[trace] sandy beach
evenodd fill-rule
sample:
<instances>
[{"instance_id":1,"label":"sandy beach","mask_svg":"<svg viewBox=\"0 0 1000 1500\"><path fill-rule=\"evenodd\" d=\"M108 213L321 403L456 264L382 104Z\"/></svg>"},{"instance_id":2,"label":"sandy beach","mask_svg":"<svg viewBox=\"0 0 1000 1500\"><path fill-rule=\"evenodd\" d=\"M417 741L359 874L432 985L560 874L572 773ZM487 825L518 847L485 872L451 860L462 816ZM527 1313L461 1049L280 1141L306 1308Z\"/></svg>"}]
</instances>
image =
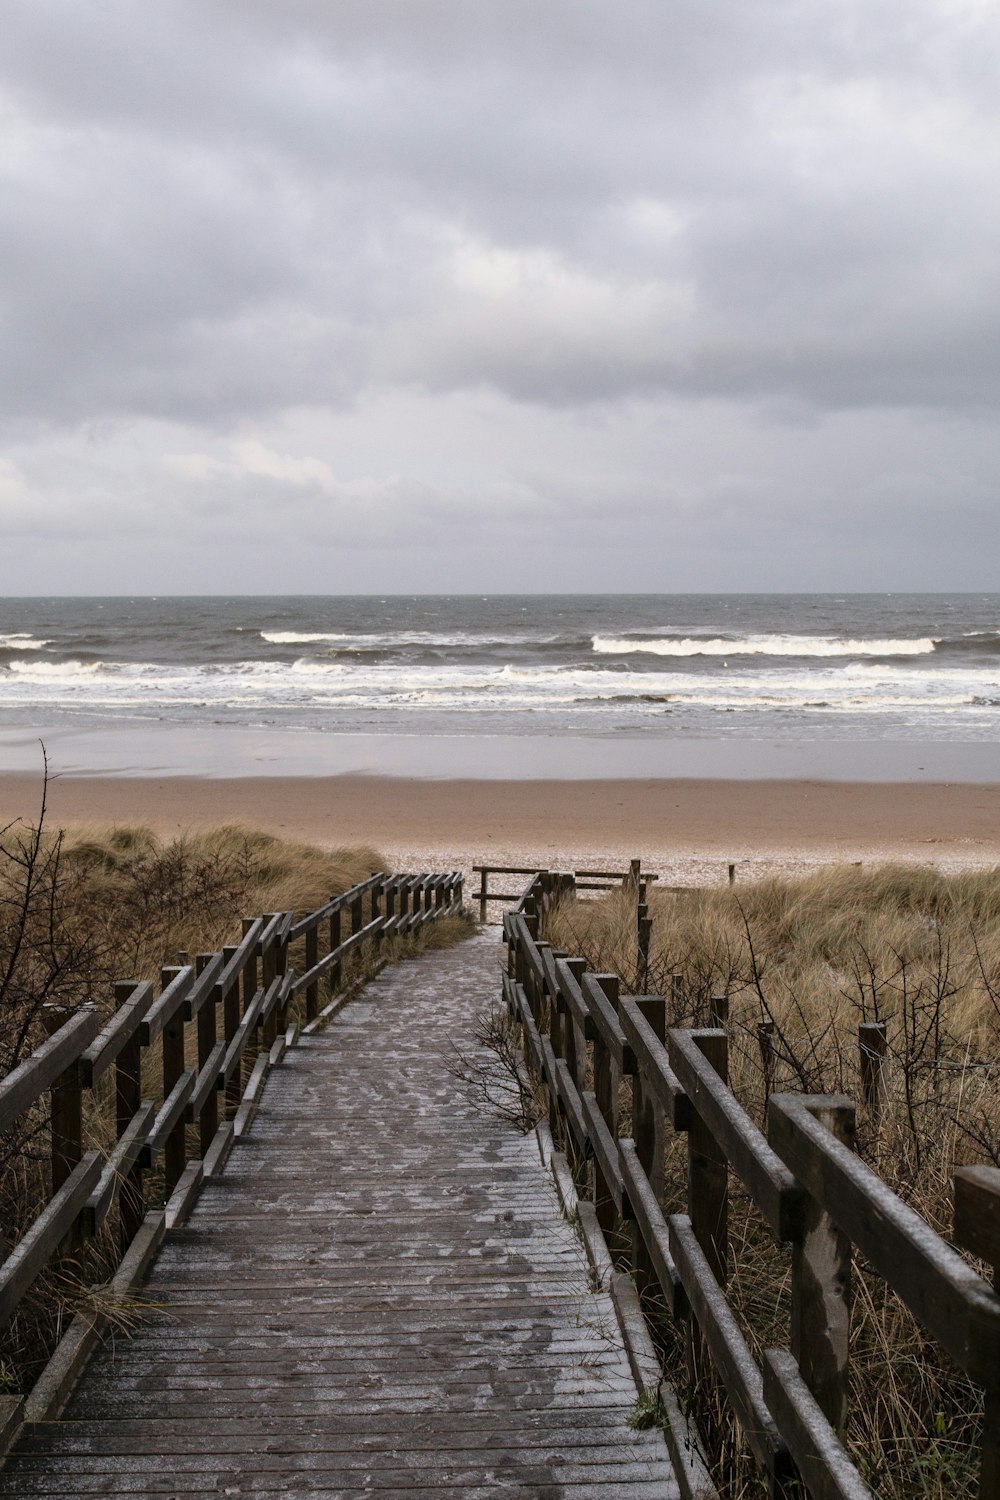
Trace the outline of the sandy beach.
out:
<instances>
[{"instance_id":1,"label":"sandy beach","mask_svg":"<svg viewBox=\"0 0 1000 1500\"><path fill-rule=\"evenodd\" d=\"M49 815L52 825L143 823L166 835L237 821L331 846L365 844L378 849L395 868L469 868L475 863L546 865L550 867L613 865L638 855L646 866L684 883L724 881L731 860L744 880L774 868L792 872L828 862L895 859L931 863L946 869L1000 864L1000 783L862 783L803 780L637 779L511 780L441 779L354 775L324 777L270 776L230 778L57 776L49 786ZM42 781L37 773L0 775L0 820L36 817Z\"/></svg>"}]
</instances>

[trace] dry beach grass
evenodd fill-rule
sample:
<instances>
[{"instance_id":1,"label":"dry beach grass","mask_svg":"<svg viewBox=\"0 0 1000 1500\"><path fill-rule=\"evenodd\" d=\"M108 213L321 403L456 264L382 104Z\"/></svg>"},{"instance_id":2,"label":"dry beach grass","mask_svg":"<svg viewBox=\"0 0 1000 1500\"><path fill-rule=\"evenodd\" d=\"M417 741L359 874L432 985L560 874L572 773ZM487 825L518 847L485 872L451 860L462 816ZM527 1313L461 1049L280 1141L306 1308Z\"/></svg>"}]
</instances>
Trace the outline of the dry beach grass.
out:
<instances>
[{"instance_id":1,"label":"dry beach grass","mask_svg":"<svg viewBox=\"0 0 1000 1500\"><path fill-rule=\"evenodd\" d=\"M858 1024L884 1021L888 1040L887 1092L879 1114L858 1107L858 1148L865 1161L945 1236L951 1225L950 1177L956 1165L1000 1160L1000 871L982 870L947 876L928 868L885 865L868 869L837 867L796 879L772 878L729 889L651 894L652 936L648 990L668 996L671 1025L710 1024L712 996L729 996L730 1084L749 1114L763 1124L768 1095L774 1091L841 1092L861 1100ZM949 1365L898 1300L859 1260L856 1270L852 1342L852 1414L846 1439L863 1473L878 1495L951 1497L975 1494L975 1451L981 1404L977 1391ZM742 1195L733 1189L730 1296L753 1348L788 1343L788 1263ZM601 902L566 902L549 924L547 935L556 946L586 956L590 968L620 972L627 988L638 987L634 897L622 892ZM757 1494L736 1432L720 1406L716 1428L717 1454L731 1475L727 1495ZM666 1210L683 1209L686 1157L681 1138L669 1150ZM682 1343L665 1324L668 1356L674 1369L683 1369Z\"/></svg>"}]
</instances>

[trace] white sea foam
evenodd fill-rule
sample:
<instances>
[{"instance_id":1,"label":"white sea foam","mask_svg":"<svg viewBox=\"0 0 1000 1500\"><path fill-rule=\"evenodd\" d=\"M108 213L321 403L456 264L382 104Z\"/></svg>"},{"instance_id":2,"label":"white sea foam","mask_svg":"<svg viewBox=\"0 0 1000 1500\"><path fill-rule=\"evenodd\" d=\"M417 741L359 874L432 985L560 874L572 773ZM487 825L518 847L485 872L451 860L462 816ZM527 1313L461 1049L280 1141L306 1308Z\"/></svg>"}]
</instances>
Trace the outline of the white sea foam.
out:
<instances>
[{"instance_id":1,"label":"white sea foam","mask_svg":"<svg viewBox=\"0 0 1000 1500\"><path fill-rule=\"evenodd\" d=\"M13 659L7 665L7 670L13 675L24 681L49 682L55 683L71 681L83 677L93 677L106 669L99 663L87 663L76 660L69 660L60 662L24 661Z\"/></svg>"},{"instance_id":2,"label":"white sea foam","mask_svg":"<svg viewBox=\"0 0 1000 1500\"><path fill-rule=\"evenodd\" d=\"M26 633L16 633L6 634L0 633L0 649L6 649L26 651L36 651L44 649L50 642L46 640L36 638Z\"/></svg>"},{"instance_id":3,"label":"white sea foam","mask_svg":"<svg viewBox=\"0 0 1000 1500\"><path fill-rule=\"evenodd\" d=\"M649 638L593 636L593 652L599 655L648 654L665 657L732 657L749 655L778 657L827 658L869 656L880 657L919 656L933 653L936 643L932 638L912 639L848 639L794 635L762 635L733 638Z\"/></svg>"},{"instance_id":4,"label":"white sea foam","mask_svg":"<svg viewBox=\"0 0 1000 1500\"><path fill-rule=\"evenodd\" d=\"M353 639L350 635L342 633L302 632L286 631L260 631L261 638L266 642L273 644L307 644L336 643Z\"/></svg>"}]
</instances>

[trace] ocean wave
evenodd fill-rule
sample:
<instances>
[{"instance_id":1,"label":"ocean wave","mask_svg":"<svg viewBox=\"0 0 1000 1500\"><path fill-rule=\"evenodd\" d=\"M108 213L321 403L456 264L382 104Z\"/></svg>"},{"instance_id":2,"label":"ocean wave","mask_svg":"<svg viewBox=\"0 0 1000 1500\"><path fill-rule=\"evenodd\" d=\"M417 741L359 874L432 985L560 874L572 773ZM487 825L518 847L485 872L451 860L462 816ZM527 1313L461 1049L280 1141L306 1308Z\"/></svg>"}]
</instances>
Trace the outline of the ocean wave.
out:
<instances>
[{"instance_id":1,"label":"ocean wave","mask_svg":"<svg viewBox=\"0 0 1000 1500\"><path fill-rule=\"evenodd\" d=\"M51 643L44 639L39 639L28 633L14 633L6 634L0 633L0 649L22 651L40 651Z\"/></svg>"},{"instance_id":2,"label":"ocean wave","mask_svg":"<svg viewBox=\"0 0 1000 1500\"><path fill-rule=\"evenodd\" d=\"M330 644L353 639L350 635L342 633L305 632L283 631L261 631L260 636L266 643L282 645L313 644Z\"/></svg>"},{"instance_id":3,"label":"ocean wave","mask_svg":"<svg viewBox=\"0 0 1000 1500\"><path fill-rule=\"evenodd\" d=\"M23 681L60 682L95 676L105 669L104 664L73 659L60 662L24 661L14 659L6 664L7 672Z\"/></svg>"},{"instance_id":4,"label":"ocean wave","mask_svg":"<svg viewBox=\"0 0 1000 1500\"><path fill-rule=\"evenodd\" d=\"M599 655L649 654L664 657L697 657L762 656L804 658L828 658L870 656L882 658L929 655L935 651L937 643L933 638L907 639L848 639L794 635L766 635L724 638L718 637L618 637L597 635L592 638L592 650Z\"/></svg>"}]
</instances>

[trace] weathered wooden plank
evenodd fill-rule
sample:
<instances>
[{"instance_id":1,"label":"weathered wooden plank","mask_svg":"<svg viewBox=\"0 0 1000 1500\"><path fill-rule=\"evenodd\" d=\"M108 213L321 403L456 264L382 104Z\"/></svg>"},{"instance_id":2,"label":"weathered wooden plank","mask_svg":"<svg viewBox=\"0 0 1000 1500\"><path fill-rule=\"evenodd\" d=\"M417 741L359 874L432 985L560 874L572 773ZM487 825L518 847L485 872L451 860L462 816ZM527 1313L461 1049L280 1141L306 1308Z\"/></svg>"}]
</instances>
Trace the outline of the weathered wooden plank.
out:
<instances>
[{"instance_id":1,"label":"weathered wooden plank","mask_svg":"<svg viewBox=\"0 0 1000 1500\"><path fill-rule=\"evenodd\" d=\"M83 1007L16 1068L9 1073L0 1085L0 1133L6 1132L34 1102L52 1087L90 1044L98 1032L99 1018L94 1007Z\"/></svg>"},{"instance_id":2,"label":"weathered wooden plank","mask_svg":"<svg viewBox=\"0 0 1000 1500\"><path fill-rule=\"evenodd\" d=\"M620 1138L618 1144L623 1187L623 1216L632 1218L638 1227L662 1292L666 1308L672 1317L679 1318L684 1310L683 1301L678 1296L681 1284L670 1253L668 1226L659 1203L639 1162L634 1142L627 1138Z\"/></svg>"},{"instance_id":3,"label":"weathered wooden plank","mask_svg":"<svg viewBox=\"0 0 1000 1500\"><path fill-rule=\"evenodd\" d=\"M783 1351L769 1350L764 1353L763 1382L764 1398L782 1433L812 1500L872 1500L872 1494L809 1390L792 1355Z\"/></svg>"},{"instance_id":4,"label":"weathered wooden plank","mask_svg":"<svg viewBox=\"0 0 1000 1500\"><path fill-rule=\"evenodd\" d=\"M157 1112L155 1101L142 1101L141 1106L107 1158L96 1187L85 1205L83 1221L84 1234L92 1237L105 1219L119 1186L139 1158Z\"/></svg>"},{"instance_id":5,"label":"weathered wooden plank","mask_svg":"<svg viewBox=\"0 0 1000 1500\"><path fill-rule=\"evenodd\" d=\"M686 1131L690 1125L690 1105L683 1088L670 1066L666 1048L641 1012L634 997L623 997L620 1003L619 1017L626 1043L624 1058L624 1071L632 1073L640 1072L644 1083L657 1100L675 1130Z\"/></svg>"},{"instance_id":6,"label":"weathered wooden plank","mask_svg":"<svg viewBox=\"0 0 1000 1500\"><path fill-rule=\"evenodd\" d=\"M100 1030L79 1059L79 1081L84 1088L92 1088L135 1034L153 1002L153 986L149 981L136 985L126 1002L118 1008L113 1016Z\"/></svg>"},{"instance_id":7,"label":"weathered wooden plank","mask_svg":"<svg viewBox=\"0 0 1000 1500\"><path fill-rule=\"evenodd\" d=\"M618 1211L622 1209L622 1177L618 1157L617 1144L599 1108L595 1094L585 1090L580 1097L588 1138L593 1156L600 1166L606 1184Z\"/></svg>"},{"instance_id":8,"label":"weathered wooden plank","mask_svg":"<svg viewBox=\"0 0 1000 1500\"><path fill-rule=\"evenodd\" d=\"M47 1264L77 1220L97 1182L101 1171L100 1152L92 1151L85 1155L0 1267L0 1326L6 1324L24 1294Z\"/></svg>"},{"instance_id":9,"label":"weathered wooden plank","mask_svg":"<svg viewBox=\"0 0 1000 1500\"><path fill-rule=\"evenodd\" d=\"M691 1310L707 1346L730 1403L758 1463L770 1474L787 1472L787 1449L764 1399L762 1375L752 1356L734 1315L686 1216L673 1214L668 1221L671 1256Z\"/></svg>"},{"instance_id":10,"label":"weathered wooden plank","mask_svg":"<svg viewBox=\"0 0 1000 1500\"><path fill-rule=\"evenodd\" d=\"M672 1029L668 1034L668 1051L670 1066L689 1099L691 1108L697 1111L723 1152L730 1168L743 1183L772 1232L781 1242L795 1237L801 1219L803 1190L762 1133L742 1108L731 1091L700 1050L697 1041L700 1032Z\"/></svg>"},{"instance_id":11,"label":"weathered wooden plank","mask_svg":"<svg viewBox=\"0 0 1000 1500\"><path fill-rule=\"evenodd\" d=\"M161 1151L174 1128L185 1119L187 1106L194 1090L197 1075L195 1068L187 1068L181 1074L159 1111L142 1151L141 1161L144 1166L150 1166Z\"/></svg>"},{"instance_id":12,"label":"weathered wooden plank","mask_svg":"<svg viewBox=\"0 0 1000 1500\"><path fill-rule=\"evenodd\" d=\"M223 1178L206 1180L188 1223L165 1238L147 1288L156 1311L116 1353L100 1351L58 1428L45 1433L2 1474L10 1493L89 1494L361 1493L471 1500L502 1487L552 1500L674 1500L677 1494L662 1436L628 1430L636 1394L607 1293L591 1291L585 1256L570 1227L561 1222L534 1142L503 1126L448 1071L454 1047L473 1048L475 1016L492 998L497 967L492 943L479 940L383 974L324 1031L306 1035L262 1089L266 1053L255 1077L256 1122L240 1139ZM143 1256L153 1254L163 1215L148 1225ZM564 1061L550 1060L560 1085L568 1077ZM516 984L507 994L531 1014Z\"/></svg>"},{"instance_id":13,"label":"weathered wooden plank","mask_svg":"<svg viewBox=\"0 0 1000 1500\"><path fill-rule=\"evenodd\" d=\"M626 1039L615 1008L609 1000L596 975L585 972L581 982L581 991L590 1017L615 1066L621 1070L625 1058Z\"/></svg>"},{"instance_id":14,"label":"weathered wooden plank","mask_svg":"<svg viewBox=\"0 0 1000 1500\"><path fill-rule=\"evenodd\" d=\"M160 994L140 1023L139 1031L141 1046L148 1047L161 1035L165 1027L173 1020L184 1003L189 989L194 979L194 966L186 965L179 968L165 970L164 975L171 975Z\"/></svg>"},{"instance_id":15,"label":"weathered wooden plank","mask_svg":"<svg viewBox=\"0 0 1000 1500\"><path fill-rule=\"evenodd\" d=\"M768 1133L771 1144L803 1185L962 1369L980 1384L991 1385L1000 1362L1000 1297L916 1212L901 1201L882 1180L811 1114L809 1095L775 1095L769 1104ZM839 1096L817 1096L816 1103L825 1107L839 1102Z\"/></svg>"}]
</instances>

